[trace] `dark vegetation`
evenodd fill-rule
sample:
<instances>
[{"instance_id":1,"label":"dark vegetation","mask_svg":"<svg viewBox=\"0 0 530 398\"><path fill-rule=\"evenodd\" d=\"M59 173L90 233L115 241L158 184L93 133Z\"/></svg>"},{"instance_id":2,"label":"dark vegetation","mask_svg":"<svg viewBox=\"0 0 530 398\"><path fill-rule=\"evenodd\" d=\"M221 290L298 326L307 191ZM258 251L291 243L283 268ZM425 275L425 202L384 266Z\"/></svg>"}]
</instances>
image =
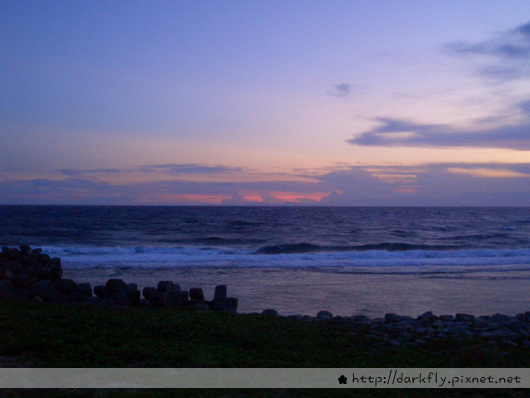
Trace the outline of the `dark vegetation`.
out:
<instances>
[{"instance_id":1,"label":"dark vegetation","mask_svg":"<svg viewBox=\"0 0 530 398\"><path fill-rule=\"evenodd\" d=\"M222 312L198 312L184 309L154 308L110 308L106 306L59 304L15 301L1 301L0 306L0 354L4 367L159 367L164 368L187 367L240 367L251 368L268 367L361 368L380 367L391 368L503 367L530 368L530 347L509 347L501 350L478 338L462 339L435 339L420 347L395 347L374 342L362 329L353 334L350 325L333 321L305 321L255 314L237 314ZM5 390L0 393L0 398L21 396L156 397L228 397L251 396L261 397L380 396L488 397L499 396L528 396L527 390L453 390L449 389L331 390L288 389L280 390L105 390Z\"/></svg>"}]
</instances>

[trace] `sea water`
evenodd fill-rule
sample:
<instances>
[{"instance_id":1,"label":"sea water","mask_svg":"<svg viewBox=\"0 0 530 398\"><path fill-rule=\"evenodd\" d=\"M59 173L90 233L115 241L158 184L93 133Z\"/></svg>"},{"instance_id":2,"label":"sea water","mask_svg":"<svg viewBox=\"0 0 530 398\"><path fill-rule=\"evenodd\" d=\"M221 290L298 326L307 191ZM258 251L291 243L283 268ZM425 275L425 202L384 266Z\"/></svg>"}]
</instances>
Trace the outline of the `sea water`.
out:
<instances>
[{"instance_id":1,"label":"sea water","mask_svg":"<svg viewBox=\"0 0 530 398\"><path fill-rule=\"evenodd\" d=\"M240 299L240 311L249 312L271 307L285 313L312 313L320 309L330 309L342 315L361 313L373 315L388 312L418 312L423 310L456 311L503 311L530 310L530 218L530 208L416 207L160 207L135 206L0 206L0 245L9 246L28 245L41 248L51 256L61 258L65 275L82 275L94 282L109 277L119 277L144 285L168 278L185 288L200 287L212 290L216 284L227 284L230 293Z\"/></svg>"}]
</instances>

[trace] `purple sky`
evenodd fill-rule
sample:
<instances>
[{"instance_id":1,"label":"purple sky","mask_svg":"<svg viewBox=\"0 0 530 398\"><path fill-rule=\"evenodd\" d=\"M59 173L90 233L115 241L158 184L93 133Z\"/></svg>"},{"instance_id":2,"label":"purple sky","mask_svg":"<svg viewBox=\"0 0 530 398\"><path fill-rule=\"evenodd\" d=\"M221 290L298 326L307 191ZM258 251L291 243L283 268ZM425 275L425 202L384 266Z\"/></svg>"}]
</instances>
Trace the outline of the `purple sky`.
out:
<instances>
[{"instance_id":1,"label":"purple sky","mask_svg":"<svg viewBox=\"0 0 530 398\"><path fill-rule=\"evenodd\" d=\"M530 3L524 1L241 1L16 1L0 2L0 204L130 204L149 205L206 204L411 205L530 205Z\"/></svg>"}]
</instances>

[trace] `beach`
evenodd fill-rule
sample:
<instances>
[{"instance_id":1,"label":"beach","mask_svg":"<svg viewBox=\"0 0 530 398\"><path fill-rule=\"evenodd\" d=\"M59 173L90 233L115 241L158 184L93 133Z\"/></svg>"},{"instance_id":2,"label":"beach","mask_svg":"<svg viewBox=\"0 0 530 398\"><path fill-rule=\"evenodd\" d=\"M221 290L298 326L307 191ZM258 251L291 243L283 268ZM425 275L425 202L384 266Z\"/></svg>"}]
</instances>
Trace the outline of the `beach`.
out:
<instances>
[{"instance_id":1,"label":"beach","mask_svg":"<svg viewBox=\"0 0 530 398\"><path fill-rule=\"evenodd\" d=\"M325 310L339 316L365 315L371 318L382 317L386 312L415 317L430 310L436 315L463 313L479 316L499 313L513 316L520 312L530 311L530 272L525 271L490 274L486 272L462 275L432 274L373 274L318 272L310 269L214 268L187 268L147 270L130 268L126 269L95 269L83 270L65 269L63 278L70 278L78 282L89 282L93 287L106 282L109 278L121 278L127 283L136 283L140 289L149 286L156 287L159 281L170 280L181 285L182 290L198 287L203 288L206 300L212 300L215 285L224 284L228 286L228 296L239 298L238 312L243 313L261 312L270 308L277 310L280 315L316 315L318 311Z\"/></svg>"}]
</instances>

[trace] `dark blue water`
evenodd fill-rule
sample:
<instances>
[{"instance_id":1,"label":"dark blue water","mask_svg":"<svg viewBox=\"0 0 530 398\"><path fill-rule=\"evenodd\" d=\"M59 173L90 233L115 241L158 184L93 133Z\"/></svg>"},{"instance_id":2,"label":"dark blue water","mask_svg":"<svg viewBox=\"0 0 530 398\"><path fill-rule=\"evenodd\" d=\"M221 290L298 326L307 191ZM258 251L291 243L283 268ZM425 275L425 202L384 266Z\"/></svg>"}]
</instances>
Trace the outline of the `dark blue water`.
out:
<instances>
[{"instance_id":1,"label":"dark blue water","mask_svg":"<svg viewBox=\"0 0 530 398\"><path fill-rule=\"evenodd\" d=\"M43 247L46 252L62 258L64 268L91 268L134 267L150 269L180 267L226 267L237 268L260 267L295 268L306 267L333 272L380 273L475 272L479 269L494 271L530 269L530 208L459 208L315 207L190 207L80 206L0 206L0 244L10 246L25 244L35 247Z\"/></svg>"},{"instance_id":2,"label":"dark blue water","mask_svg":"<svg viewBox=\"0 0 530 398\"><path fill-rule=\"evenodd\" d=\"M239 298L239 312L252 312L274 307L282 314L315 314L319 310L326 309L340 315L363 314L378 316L390 311L415 316L429 310L439 313L469 312L478 315L500 312L514 315L518 312L530 310L530 208L367 208L281 207L116 207L50 206L0 206L0 245L41 247L52 256L61 258L66 277L96 285L116 277L145 286L155 286L159 280L172 280L186 288L201 286L207 297L212 297L216 284L228 284L229 294Z\"/></svg>"}]
</instances>

